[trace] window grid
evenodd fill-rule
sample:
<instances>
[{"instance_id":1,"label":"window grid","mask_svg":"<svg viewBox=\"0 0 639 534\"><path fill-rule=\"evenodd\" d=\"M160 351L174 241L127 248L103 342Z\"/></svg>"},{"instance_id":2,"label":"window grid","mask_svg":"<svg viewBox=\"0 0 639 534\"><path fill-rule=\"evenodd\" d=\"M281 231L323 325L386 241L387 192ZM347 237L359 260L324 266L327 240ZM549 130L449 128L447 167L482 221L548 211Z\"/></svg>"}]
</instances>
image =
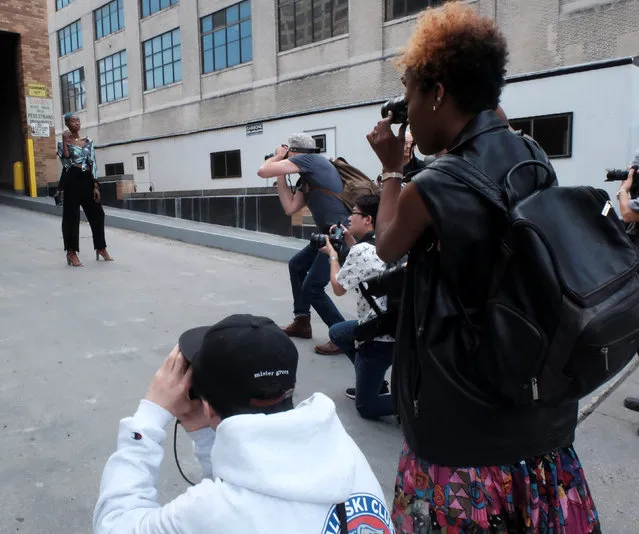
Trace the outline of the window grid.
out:
<instances>
[{"instance_id":1,"label":"window grid","mask_svg":"<svg viewBox=\"0 0 639 534\"><path fill-rule=\"evenodd\" d=\"M82 67L61 76L62 113L74 112L85 109L85 85L84 70Z\"/></svg>"},{"instance_id":2,"label":"window grid","mask_svg":"<svg viewBox=\"0 0 639 534\"><path fill-rule=\"evenodd\" d=\"M179 0L141 0L141 6L142 18L147 17L162 10L166 9L170 7L179 3Z\"/></svg>"},{"instance_id":3,"label":"window grid","mask_svg":"<svg viewBox=\"0 0 639 534\"><path fill-rule=\"evenodd\" d=\"M348 29L348 0L278 0L278 12L279 46L280 51L285 51L347 33Z\"/></svg>"},{"instance_id":4,"label":"window grid","mask_svg":"<svg viewBox=\"0 0 639 534\"><path fill-rule=\"evenodd\" d=\"M549 158L567 158L572 157L572 146L573 112L542 116L519 118L509 120L510 125L514 130L519 130L535 139L547 154Z\"/></svg>"},{"instance_id":5,"label":"window grid","mask_svg":"<svg viewBox=\"0 0 639 534\"><path fill-rule=\"evenodd\" d=\"M56 0L56 10L59 10L66 6L70 4L73 0Z\"/></svg>"},{"instance_id":6,"label":"window grid","mask_svg":"<svg viewBox=\"0 0 639 534\"><path fill-rule=\"evenodd\" d=\"M437 7L443 4L445 0L385 0L385 20L388 21L408 16L413 15L429 7Z\"/></svg>"},{"instance_id":7,"label":"window grid","mask_svg":"<svg viewBox=\"0 0 639 534\"><path fill-rule=\"evenodd\" d=\"M124 15L123 0L114 0L94 11L94 19L96 35L96 40L100 39L108 35L124 28Z\"/></svg>"},{"instance_id":8,"label":"window grid","mask_svg":"<svg viewBox=\"0 0 639 534\"><path fill-rule=\"evenodd\" d=\"M59 58L81 48L82 48L82 36L80 19L61 29L57 32L59 52Z\"/></svg>"},{"instance_id":9,"label":"window grid","mask_svg":"<svg viewBox=\"0 0 639 534\"><path fill-rule=\"evenodd\" d=\"M111 176L124 175L124 166L123 161L119 163L113 163L105 164L105 176Z\"/></svg>"},{"instance_id":10,"label":"window grid","mask_svg":"<svg viewBox=\"0 0 639 534\"><path fill-rule=\"evenodd\" d=\"M201 19L200 23L202 50L202 73L208 73L217 71L243 63L247 62L252 60L252 43L251 8L249 0L242 2L218 11Z\"/></svg>"},{"instance_id":11,"label":"window grid","mask_svg":"<svg viewBox=\"0 0 639 534\"><path fill-rule=\"evenodd\" d=\"M232 151L216 152L210 154L211 172L211 179L230 178L242 178L241 165L241 150L234 150Z\"/></svg>"},{"instance_id":12,"label":"window grid","mask_svg":"<svg viewBox=\"0 0 639 534\"><path fill-rule=\"evenodd\" d=\"M143 44L145 67L145 90L161 87L182 80L181 50L180 37L180 29L175 29L155 37L144 42Z\"/></svg>"},{"instance_id":13,"label":"window grid","mask_svg":"<svg viewBox=\"0 0 639 534\"><path fill-rule=\"evenodd\" d=\"M126 51L122 51L102 59L98 61L98 73L100 100L101 104L118 100L128 97L128 72Z\"/></svg>"}]
</instances>

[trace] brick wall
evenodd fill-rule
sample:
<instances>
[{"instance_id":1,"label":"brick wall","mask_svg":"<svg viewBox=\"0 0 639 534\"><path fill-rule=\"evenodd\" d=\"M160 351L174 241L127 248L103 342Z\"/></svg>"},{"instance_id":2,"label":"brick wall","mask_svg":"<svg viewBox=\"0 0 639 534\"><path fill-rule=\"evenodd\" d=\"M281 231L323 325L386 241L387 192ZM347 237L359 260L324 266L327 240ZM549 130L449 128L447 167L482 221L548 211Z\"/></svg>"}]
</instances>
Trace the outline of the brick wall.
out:
<instances>
[{"instance_id":1,"label":"brick wall","mask_svg":"<svg viewBox=\"0 0 639 534\"><path fill-rule=\"evenodd\" d=\"M26 120L26 102L25 98L28 83L36 83L46 85L50 96L52 96L48 29L47 18L47 0L1 0L0 5L0 31L4 31L19 34L19 64L18 73L20 100L20 104L22 112L22 127L26 146L26 140L29 133ZM57 169L55 151L55 138L53 128L49 138L34 138L35 163L36 175L38 186L43 186L48 182L57 181ZM25 174L27 174L27 162L25 161ZM25 145L25 158L27 152Z\"/></svg>"},{"instance_id":2,"label":"brick wall","mask_svg":"<svg viewBox=\"0 0 639 534\"><path fill-rule=\"evenodd\" d=\"M481 0L481 11L488 16L497 16L497 22L508 40L510 52L509 74L515 74L639 54L639 0L544 0L524 1L502 0Z\"/></svg>"}]
</instances>

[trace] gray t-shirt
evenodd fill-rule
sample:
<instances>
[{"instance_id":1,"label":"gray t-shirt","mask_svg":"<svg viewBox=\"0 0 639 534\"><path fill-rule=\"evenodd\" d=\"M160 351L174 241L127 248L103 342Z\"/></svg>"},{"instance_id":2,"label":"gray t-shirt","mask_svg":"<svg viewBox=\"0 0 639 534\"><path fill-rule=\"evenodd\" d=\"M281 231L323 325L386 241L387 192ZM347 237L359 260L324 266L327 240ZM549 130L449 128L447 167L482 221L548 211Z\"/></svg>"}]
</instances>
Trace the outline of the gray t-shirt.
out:
<instances>
[{"instance_id":1,"label":"gray t-shirt","mask_svg":"<svg viewBox=\"0 0 639 534\"><path fill-rule=\"evenodd\" d=\"M326 234L333 224L347 224L349 213L345 205L340 199L318 190L320 188L339 193L343 192L343 184L340 176L334 165L326 158L318 154L302 154L289 158L300 170L300 178L295 187L303 192L306 204L311 212L319 231Z\"/></svg>"}]
</instances>

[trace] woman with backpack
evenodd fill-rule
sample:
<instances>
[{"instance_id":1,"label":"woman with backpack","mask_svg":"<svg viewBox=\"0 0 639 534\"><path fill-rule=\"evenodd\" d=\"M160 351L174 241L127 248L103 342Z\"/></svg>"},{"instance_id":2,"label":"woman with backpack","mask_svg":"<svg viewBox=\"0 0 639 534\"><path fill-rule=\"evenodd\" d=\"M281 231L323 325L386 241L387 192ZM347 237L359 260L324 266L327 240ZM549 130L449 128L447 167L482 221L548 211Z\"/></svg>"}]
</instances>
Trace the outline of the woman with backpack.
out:
<instances>
[{"instance_id":1,"label":"woman with backpack","mask_svg":"<svg viewBox=\"0 0 639 534\"><path fill-rule=\"evenodd\" d=\"M447 533L576 534L601 532L598 515L573 444L578 408L577 400L564 400L552 403L518 402L506 396L501 381L505 364L516 375L526 347L508 352L505 362L495 357L494 345L477 342L491 337L483 321L505 224L502 215L485 197L459 177L463 166L479 169L502 189L508 172L520 162L534 159L550 165L541 148L511 130L496 112L504 83L507 44L492 20L480 16L473 7L454 1L439 8L424 11L401 59L411 132L422 154L435 154L447 149L447 154L419 173L401 190L404 125L396 136L391 129L392 117L382 120L367 137L383 166L383 185L377 223L377 254L388 263L410 254L397 337L391 389L406 441L400 459L393 512L397 532L403 534ZM533 170L526 175L533 181L544 174ZM530 383L530 399L535 399L536 382Z\"/></svg>"}]
</instances>

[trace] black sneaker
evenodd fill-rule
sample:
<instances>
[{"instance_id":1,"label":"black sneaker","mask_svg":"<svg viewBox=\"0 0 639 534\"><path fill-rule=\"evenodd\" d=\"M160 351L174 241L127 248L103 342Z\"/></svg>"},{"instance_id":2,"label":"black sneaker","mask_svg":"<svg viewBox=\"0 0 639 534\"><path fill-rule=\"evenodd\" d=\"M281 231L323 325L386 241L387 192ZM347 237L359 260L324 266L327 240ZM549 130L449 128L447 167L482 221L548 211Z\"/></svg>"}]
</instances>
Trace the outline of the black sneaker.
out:
<instances>
[{"instance_id":1,"label":"black sneaker","mask_svg":"<svg viewBox=\"0 0 639 534\"><path fill-rule=\"evenodd\" d=\"M390 394L389 385L388 381L384 381L380 390L379 394L382 395ZM345 391L345 396L349 398L354 400L356 397L356 389L354 388L347 388Z\"/></svg>"}]
</instances>

